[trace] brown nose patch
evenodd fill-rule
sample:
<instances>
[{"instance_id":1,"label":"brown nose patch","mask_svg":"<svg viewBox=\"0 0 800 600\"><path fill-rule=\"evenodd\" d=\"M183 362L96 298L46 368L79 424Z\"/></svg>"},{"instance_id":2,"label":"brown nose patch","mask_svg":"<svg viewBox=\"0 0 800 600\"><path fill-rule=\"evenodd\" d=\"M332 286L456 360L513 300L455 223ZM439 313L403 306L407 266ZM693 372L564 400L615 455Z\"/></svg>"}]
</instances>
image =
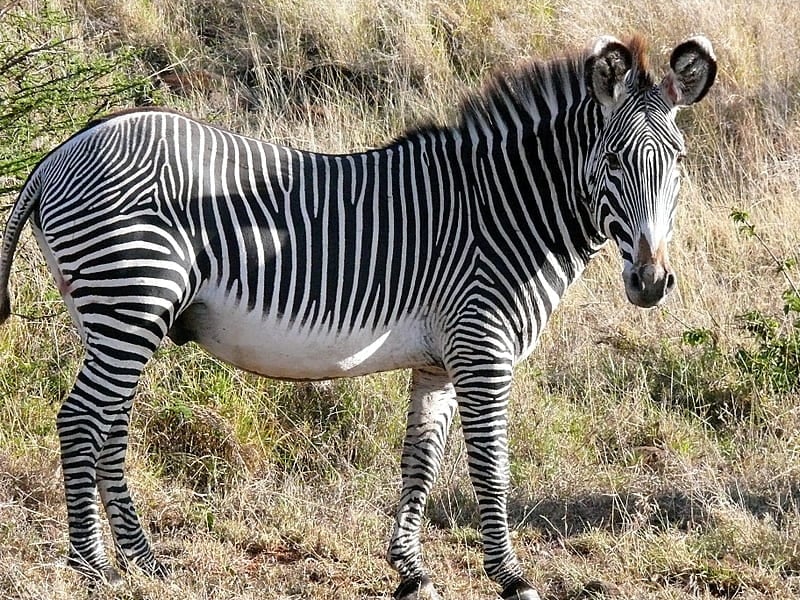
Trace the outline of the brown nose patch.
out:
<instances>
[{"instance_id":1,"label":"brown nose patch","mask_svg":"<svg viewBox=\"0 0 800 600\"><path fill-rule=\"evenodd\" d=\"M662 240L654 253L646 239L642 234L639 239L636 261L637 265L654 264L663 265L666 269L668 265L666 242Z\"/></svg>"}]
</instances>

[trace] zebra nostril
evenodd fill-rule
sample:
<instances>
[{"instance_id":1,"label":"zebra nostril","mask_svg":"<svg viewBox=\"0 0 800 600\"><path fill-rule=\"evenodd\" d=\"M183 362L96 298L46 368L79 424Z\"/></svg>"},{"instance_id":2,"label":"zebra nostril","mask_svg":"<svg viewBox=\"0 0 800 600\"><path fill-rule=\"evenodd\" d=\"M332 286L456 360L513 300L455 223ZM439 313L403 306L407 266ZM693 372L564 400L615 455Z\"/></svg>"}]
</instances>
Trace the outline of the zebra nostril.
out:
<instances>
[{"instance_id":1,"label":"zebra nostril","mask_svg":"<svg viewBox=\"0 0 800 600\"><path fill-rule=\"evenodd\" d=\"M636 271L631 272L629 283L630 283L630 287L638 291L642 291L643 287L641 279L639 275Z\"/></svg>"},{"instance_id":2,"label":"zebra nostril","mask_svg":"<svg viewBox=\"0 0 800 600\"><path fill-rule=\"evenodd\" d=\"M665 292L668 293L672 291L676 284L676 275L671 271L667 273L666 277Z\"/></svg>"}]
</instances>

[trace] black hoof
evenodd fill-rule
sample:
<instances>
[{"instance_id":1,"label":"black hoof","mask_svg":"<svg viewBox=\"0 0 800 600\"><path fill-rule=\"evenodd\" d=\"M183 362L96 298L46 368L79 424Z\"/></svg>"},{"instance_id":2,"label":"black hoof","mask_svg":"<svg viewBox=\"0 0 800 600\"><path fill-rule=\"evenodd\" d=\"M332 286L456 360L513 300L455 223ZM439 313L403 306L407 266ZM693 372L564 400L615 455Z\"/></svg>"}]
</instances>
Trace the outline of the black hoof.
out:
<instances>
[{"instance_id":1,"label":"black hoof","mask_svg":"<svg viewBox=\"0 0 800 600\"><path fill-rule=\"evenodd\" d=\"M129 559L120 553L116 555L117 564L123 572L128 572L132 566L137 568L146 576L158 579L165 579L171 577L171 569L153 557L152 555L146 559Z\"/></svg>"},{"instance_id":2,"label":"black hoof","mask_svg":"<svg viewBox=\"0 0 800 600\"><path fill-rule=\"evenodd\" d=\"M117 587L123 584L123 579L119 572L113 567L109 565L99 568L94 567L86 562L83 558L78 555L71 555L67 557L67 565L78 573L87 580L90 588L94 588L98 585L103 585L111 587Z\"/></svg>"},{"instance_id":3,"label":"black hoof","mask_svg":"<svg viewBox=\"0 0 800 600\"><path fill-rule=\"evenodd\" d=\"M541 600L539 595L535 589L529 584L523 580L522 580L507 586L502 592L500 597L504 600Z\"/></svg>"},{"instance_id":4,"label":"black hoof","mask_svg":"<svg viewBox=\"0 0 800 600\"><path fill-rule=\"evenodd\" d=\"M117 570L110 566L100 571L90 571L86 569L79 570L80 575L84 578L88 591L91 593L104 588L120 588L124 583L124 579Z\"/></svg>"},{"instance_id":5,"label":"black hoof","mask_svg":"<svg viewBox=\"0 0 800 600\"><path fill-rule=\"evenodd\" d=\"M425 575L403 581L398 587L393 594L393 600L440 600L440 597L436 591L429 576Z\"/></svg>"},{"instance_id":6,"label":"black hoof","mask_svg":"<svg viewBox=\"0 0 800 600\"><path fill-rule=\"evenodd\" d=\"M170 568L165 565L161 562L155 559L140 566L141 571L148 576L159 579L166 579L170 577L172 573Z\"/></svg>"},{"instance_id":7,"label":"black hoof","mask_svg":"<svg viewBox=\"0 0 800 600\"><path fill-rule=\"evenodd\" d=\"M118 587L122 585L124 580L117 570L110 566L101 571L101 579L107 586L112 587Z\"/></svg>"}]
</instances>

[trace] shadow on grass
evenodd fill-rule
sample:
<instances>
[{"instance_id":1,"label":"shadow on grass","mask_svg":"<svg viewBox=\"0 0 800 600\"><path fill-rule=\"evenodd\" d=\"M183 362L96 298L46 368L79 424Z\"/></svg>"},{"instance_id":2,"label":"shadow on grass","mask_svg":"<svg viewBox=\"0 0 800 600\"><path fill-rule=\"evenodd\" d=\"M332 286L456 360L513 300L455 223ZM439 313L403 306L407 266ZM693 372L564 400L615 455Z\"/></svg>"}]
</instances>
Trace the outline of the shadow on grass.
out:
<instances>
[{"instance_id":1,"label":"shadow on grass","mask_svg":"<svg viewBox=\"0 0 800 600\"><path fill-rule=\"evenodd\" d=\"M721 497L719 493L690 493L677 489L671 489L656 493L641 493L637 492L589 494L566 498L524 498L512 493L508 506L510 526L515 529L537 529L545 540L564 539L598 529L616 534L635 526L649 526L657 530L675 529L683 530L714 525L711 510L721 502L741 509L760 519L769 518L779 529L789 514L800 512L800 482L794 482L785 490L750 491L737 484L731 485ZM478 528L479 520L476 503L471 488L452 488L433 496L426 513L432 525L439 528L467 527Z\"/></svg>"},{"instance_id":2,"label":"shadow on grass","mask_svg":"<svg viewBox=\"0 0 800 600\"><path fill-rule=\"evenodd\" d=\"M568 554L603 561L591 539L583 536L597 530L617 537L631 531L663 532L668 530L700 533L692 552L661 561L637 563L633 579L629 573L617 582L627 590L622 592L613 581L581 580L578 573L566 576L561 568L551 567L540 573L539 582L543 600L576 600L580 598L637 597L647 589L675 588L694 597L737 599L745 589L757 592L762 597L784 597L800 570L800 563L791 544L771 546L769 539L762 539L758 548L747 547L742 555L729 545L726 536L739 535L729 530L721 536L714 534L719 527L724 532L729 525L719 511L742 511L791 536L800 508L800 482L793 482L782 490L752 491L735 484L724 490L690 494L677 488L657 493L603 493L579 495L563 499L547 498L533 499L513 495L509 502L509 525L525 540L568 550ZM480 547L477 506L468 485L433 497L427 513L433 526L451 531L461 542ZM620 579L620 573L605 569L599 563L594 566L598 575ZM567 559L557 552L548 562L552 565ZM741 535L753 536L746 529Z\"/></svg>"}]
</instances>

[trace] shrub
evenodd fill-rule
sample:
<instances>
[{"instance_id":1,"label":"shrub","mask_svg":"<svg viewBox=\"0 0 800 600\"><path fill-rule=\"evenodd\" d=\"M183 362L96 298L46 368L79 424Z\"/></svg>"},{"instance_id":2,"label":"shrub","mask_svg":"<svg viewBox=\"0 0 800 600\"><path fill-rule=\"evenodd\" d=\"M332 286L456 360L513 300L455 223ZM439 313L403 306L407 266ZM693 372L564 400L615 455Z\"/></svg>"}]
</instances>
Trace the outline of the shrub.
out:
<instances>
[{"instance_id":1,"label":"shrub","mask_svg":"<svg viewBox=\"0 0 800 600\"><path fill-rule=\"evenodd\" d=\"M127 104L143 93L148 85L146 78L134 74L135 54L124 46L111 53L87 53L78 47L77 40L69 36L70 19L64 15L46 7L27 10L16 2L0 12L3 26L0 30L0 130L3 134L0 144L0 194L11 193L20 187L24 176L52 145L52 140L61 140L92 118L114 107Z\"/></svg>"}]
</instances>

